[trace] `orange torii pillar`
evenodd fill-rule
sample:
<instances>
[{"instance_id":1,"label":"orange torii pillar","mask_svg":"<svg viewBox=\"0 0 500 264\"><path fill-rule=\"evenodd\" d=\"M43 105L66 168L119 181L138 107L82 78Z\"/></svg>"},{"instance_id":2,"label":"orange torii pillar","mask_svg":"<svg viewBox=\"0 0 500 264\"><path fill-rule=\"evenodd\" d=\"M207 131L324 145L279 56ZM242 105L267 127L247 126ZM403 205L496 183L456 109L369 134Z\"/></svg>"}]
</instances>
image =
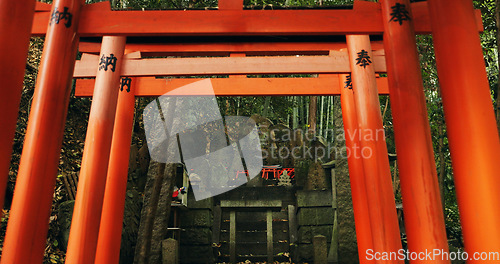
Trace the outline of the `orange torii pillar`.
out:
<instances>
[{"instance_id":1,"label":"orange torii pillar","mask_svg":"<svg viewBox=\"0 0 500 264\"><path fill-rule=\"evenodd\" d=\"M500 174L498 168L500 157L500 143L480 41L474 16L472 0L428 0L431 19L436 58L444 110L447 127L457 195L466 250L471 254L478 252L500 252L500 193L498 189L500 185ZM498 260L483 261L471 261L468 263L497 263Z\"/></svg>"},{"instance_id":2,"label":"orange torii pillar","mask_svg":"<svg viewBox=\"0 0 500 264\"><path fill-rule=\"evenodd\" d=\"M365 179L363 168L363 161L360 156L356 156L356 150L361 149L359 139L359 129L355 105L351 79L350 75L342 74L339 79L342 114L345 136L345 141L346 147L352 198L354 216L359 259L359 263L363 264L376 262L373 260L368 260L366 253L368 249L373 249L373 242L370 219L368 202Z\"/></svg>"},{"instance_id":3,"label":"orange torii pillar","mask_svg":"<svg viewBox=\"0 0 500 264\"><path fill-rule=\"evenodd\" d=\"M432 141L428 119L419 58L417 53L416 40L409 0L382 0L383 19L385 28L384 39L390 94L391 107L393 116L395 140L402 193L405 225L407 234L409 251L416 252L432 252L436 250L448 252L448 246L442 205L437 177ZM434 263L450 263L450 260L437 257ZM428 263L429 260L422 259L413 261L415 263Z\"/></svg>"},{"instance_id":4,"label":"orange torii pillar","mask_svg":"<svg viewBox=\"0 0 500 264\"><path fill-rule=\"evenodd\" d=\"M96 76L96 81L84 149L80 174L71 227L66 258L66 263L79 264L94 263L101 215L109 160L117 102L120 83L120 77L125 46L126 37L120 36L108 37L103 37L100 55L100 60Z\"/></svg>"},{"instance_id":5,"label":"orange torii pillar","mask_svg":"<svg viewBox=\"0 0 500 264\"><path fill-rule=\"evenodd\" d=\"M23 81L26 64L26 58L28 50L32 24L35 7L35 0L20 0L16 1L6 0L0 0L0 37L2 40L0 43L0 79L3 83L2 84L0 100L0 138L0 206L3 206L6 186L10 165L13 140L15 133L20 100L23 86Z\"/></svg>"},{"instance_id":6,"label":"orange torii pillar","mask_svg":"<svg viewBox=\"0 0 500 264\"><path fill-rule=\"evenodd\" d=\"M133 127L135 100L135 78L124 77L122 81L117 105L109 165L107 177L98 240L95 263L102 264L119 263L123 217L124 211L130 153L130 147Z\"/></svg>"},{"instance_id":7,"label":"orange torii pillar","mask_svg":"<svg viewBox=\"0 0 500 264\"><path fill-rule=\"evenodd\" d=\"M375 252L380 253L397 252L402 248L396 211L395 201L392 188L391 176L384 130L381 116L379 98L376 83L375 73L372 61L373 55L371 49L369 35L348 35L347 40L349 59L351 65L353 92L359 129L360 149L358 155L363 161L363 165L368 203L368 209L371 225L373 244L373 252L367 252L367 257L371 259ZM376 263L404 263L398 260L387 261L381 260Z\"/></svg>"},{"instance_id":8,"label":"orange torii pillar","mask_svg":"<svg viewBox=\"0 0 500 264\"><path fill-rule=\"evenodd\" d=\"M52 9L53 18L49 22L41 63L31 109L17 180L1 261L2 264L21 263L42 263L43 259L55 182L58 169L60 152L71 87L72 78L79 38L76 32L84 0L55 0Z\"/></svg>"}]
</instances>

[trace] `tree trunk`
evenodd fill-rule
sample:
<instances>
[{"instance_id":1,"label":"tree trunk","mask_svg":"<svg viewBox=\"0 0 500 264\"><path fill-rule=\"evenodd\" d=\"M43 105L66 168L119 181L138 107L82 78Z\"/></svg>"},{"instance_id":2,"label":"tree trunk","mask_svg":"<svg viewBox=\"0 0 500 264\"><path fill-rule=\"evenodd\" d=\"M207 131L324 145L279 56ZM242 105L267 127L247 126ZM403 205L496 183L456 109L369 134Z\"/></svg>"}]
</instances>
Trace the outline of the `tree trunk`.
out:
<instances>
[{"instance_id":1,"label":"tree trunk","mask_svg":"<svg viewBox=\"0 0 500 264\"><path fill-rule=\"evenodd\" d=\"M309 111L309 122L308 120L309 127L309 131L313 132L311 133L316 133L317 111L317 96L310 96Z\"/></svg>"},{"instance_id":2,"label":"tree trunk","mask_svg":"<svg viewBox=\"0 0 500 264\"><path fill-rule=\"evenodd\" d=\"M144 194L144 201L143 206L136 247L135 259L134 263L139 264L149 264L149 257L151 246L152 235L154 220L156 215L157 205L159 200L161 188L163 181L165 169L165 164L152 161L150 165L146 187Z\"/></svg>"},{"instance_id":3,"label":"tree trunk","mask_svg":"<svg viewBox=\"0 0 500 264\"><path fill-rule=\"evenodd\" d=\"M293 120L292 129L295 129L299 127L298 120L298 106L299 108L298 102L298 98L299 97L295 96L293 98L292 96L293 108Z\"/></svg>"},{"instance_id":4,"label":"tree trunk","mask_svg":"<svg viewBox=\"0 0 500 264\"><path fill-rule=\"evenodd\" d=\"M230 115L230 111L231 107L230 102L230 97L226 97L225 103L226 103L225 115L228 116Z\"/></svg>"},{"instance_id":5,"label":"tree trunk","mask_svg":"<svg viewBox=\"0 0 500 264\"><path fill-rule=\"evenodd\" d=\"M303 101L303 97L301 96L296 98L297 100L297 105L298 117L297 128L302 128L302 126L300 125L304 124L303 121L304 116Z\"/></svg>"},{"instance_id":6,"label":"tree trunk","mask_svg":"<svg viewBox=\"0 0 500 264\"><path fill-rule=\"evenodd\" d=\"M236 99L237 101L236 112L236 116L239 116L239 112L241 100L241 97L237 97Z\"/></svg>"},{"instance_id":7,"label":"tree trunk","mask_svg":"<svg viewBox=\"0 0 500 264\"><path fill-rule=\"evenodd\" d=\"M293 119L293 115L290 115L289 113L287 114L286 123L288 127L292 127L291 125L293 122L292 117ZM288 106L289 105L293 104L293 96L288 96L287 95L286 100L288 102Z\"/></svg>"},{"instance_id":8,"label":"tree trunk","mask_svg":"<svg viewBox=\"0 0 500 264\"><path fill-rule=\"evenodd\" d=\"M171 209L172 197L173 192L173 188L175 184L176 174L178 164L170 163L165 166L165 170L163 172L163 183L161 187L160 196L158 201L156 213L153 224L153 232L151 237L149 259L149 264L162 264L162 256L161 252L162 246L162 241L167 238L168 232L168 226Z\"/></svg>"},{"instance_id":9,"label":"tree trunk","mask_svg":"<svg viewBox=\"0 0 500 264\"><path fill-rule=\"evenodd\" d=\"M172 167L175 164L168 164L151 161L147 177L146 187L144 193L143 204L134 260L134 264L160 264L161 258L161 241L165 238L168 226L168 219L170 212L172 189L172 179L174 179L172 172ZM183 103L176 100L169 103L166 110L162 108L158 99L156 101L159 110L159 114L164 126L165 134L167 131L167 127L178 125L173 118L177 103ZM175 153L174 149L178 148L176 140L170 140L167 134L167 139L165 139L167 155L167 161L173 160Z\"/></svg>"},{"instance_id":10,"label":"tree trunk","mask_svg":"<svg viewBox=\"0 0 500 264\"><path fill-rule=\"evenodd\" d=\"M304 111L306 111L306 116L305 114L304 123L305 125L309 125L309 105L311 101L310 97L306 97L308 98L304 98Z\"/></svg>"},{"instance_id":11,"label":"tree trunk","mask_svg":"<svg viewBox=\"0 0 500 264\"><path fill-rule=\"evenodd\" d=\"M328 143L330 127L330 122L331 110L332 104L331 100L332 96L328 96L327 98L326 109L326 117L325 128L326 128L325 132L326 132L324 136Z\"/></svg>"},{"instance_id":12,"label":"tree trunk","mask_svg":"<svg viewBox=\"0 0 500 264\"><path fill-rule=\"evenodd\" d=\"M385 124L385 117L388 109L389 101L389 96L386 96L386 101L383 112L382 117L383 124Z\"/></svg>"},{"instance_id":13,"label":"tree trunk","mask_svg":"<svg viewBox=\"0 0 500 264\"><path fill-rule=\"evenodd\" d=\"M324 126L323 128L324 124L323 120L324 118L324 96L320 96L320 100L319 123L319 135L322 136L323 136Z\"/></svg>"},{"instance_id":14,"label":"tree trunk","mask_svg":"<svg viewBox=\"0 0 500 264\"><path fill-rule=\"evenodd\" d=\"M335 103L335 96L331 96L331 101L330 105L331 105L330 111L331 117L330 125L331 131L330 135L333 142L335 142L336 139L335 138L337 132L336 130L336 126L335 122L336 118L336 115L335 110L336 112Z\"/></svg>"},{"instance_id":15,"label":"tree trunk","mask_svg":"<svg viewBox=\"0 0 500 264\"><path fill-rule=\"evenodd\" d=\"M300 109L299 107L300 113L300 122L302 126L301 128L303 128L307 125L307 121L308 111L306 105L307 104L306 99L308 97L301 96L300 99Z\"/></svg>"},{"instance_id":16,"label":"tree trunk","mask_svg":"<svg viewBox=\"0 0 500 264\"><path fill-rule=\"evenodd\" d=\"M152 161L151 164L148 177L148 182L146 186L143 206L137 241L135 259L134 263L139 264L161 264L161 241L166 238L171 206L172 195L173 191L173 183L175 178L176 168L177 164L171 163L167 165L164 163L159 163Z\"/></svg>"},{"instance_id":17,"label":"tree trunk","mask_svg":"<svg viewBox=\"0 0 500 264\"><path fill-rule=\"evenodd\" d=\"M266 97L265 98L264 107L263 111L262 116L268 118L269 109L270 107L270 102L271 98L272 97L268 96Z\"/></svg>"}]
</instances>

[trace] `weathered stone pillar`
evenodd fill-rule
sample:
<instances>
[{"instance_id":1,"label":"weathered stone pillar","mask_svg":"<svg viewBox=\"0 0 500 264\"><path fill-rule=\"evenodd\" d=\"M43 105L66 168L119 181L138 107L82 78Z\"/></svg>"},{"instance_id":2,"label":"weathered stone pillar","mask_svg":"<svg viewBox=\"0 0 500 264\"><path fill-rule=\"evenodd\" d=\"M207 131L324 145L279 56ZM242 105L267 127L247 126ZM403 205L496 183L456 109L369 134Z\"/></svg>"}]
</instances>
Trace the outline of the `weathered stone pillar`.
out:
<instances>
[{"instance_id":1,"label":"weathered stone pillar","mask_svg":"<svg viewBox=\"0 0 500 264\"><path fill-rule=\"evenodd\" d=\"M170 238L162 241L162 264L178 264L179 262L179 244L177 240Z\"/></svg>"},{"instance_id":2,"label":"weathered stone pillar","mask_svg":"<svg viewBox=\"0 0 500 264\"><path fill-rule=\"evenodd\" d=\"M317 235L313 237L314 258L314 264L326 264L327 262L327 258L328 248L327 246L326 237L322 235Z\"/></svg>"}]
</instances>

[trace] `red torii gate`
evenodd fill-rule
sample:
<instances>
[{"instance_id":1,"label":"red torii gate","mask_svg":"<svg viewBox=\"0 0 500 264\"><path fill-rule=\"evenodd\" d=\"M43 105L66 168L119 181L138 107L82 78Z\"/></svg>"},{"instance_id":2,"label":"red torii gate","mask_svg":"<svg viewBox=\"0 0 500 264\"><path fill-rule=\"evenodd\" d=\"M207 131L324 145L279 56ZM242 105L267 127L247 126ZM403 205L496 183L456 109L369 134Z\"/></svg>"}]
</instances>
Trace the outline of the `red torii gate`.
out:
<instances>
[{"instance_id":1,"label":"red torii gate","mask_svg":"<svg viewBox=\"0 0 500 264\"><path fill-rule=\"evenodd\" d=\"M348 56L347 52L328 51L332 48L346 48L346 44L332 43L323 47L317 46L318 51L313 51L308 44L307 51L316 54L330 54L330 56L297 58L293 57L266 58L260 57L242 58L243 52L247 50L240 44L234 44L226 46L239 51L237 58L232 57L203 59L193 68L192 63L198 62L198 59L145 59L140 63L144 66L140 72L129 66L130 70L123 70L121 76L162 75L182 75L245 73L261 74L267 73L350 72ZM323 74L316 78L244 78L230 78L211 78L215 96L224 96L266 95L270 96L287 95L339 95L341 90L346 86L346 75L330 74ZM103 263L116 262L118 255L112 256L111 252L117 252L119 245L113 242L120 237L121 228L117 223L122 219L116 219L116 215L123 215L122 203L126 184L125 171L120 175L115 177L109 170L108 175L107 188L103 206L98 246L96 253L96 260ZM159 96L174 89L201 79L156 79L152 77L133 77L133 84L129 86L130 92L121 91L120 98L131 97L135 92L135 96ZM149 53L155 56L162 56L173 55L171 50L167 51L172 45L138 45L130 44L128 50L132 46L141 52L132 53L123 62L125 67L131 63L138 62L138 54L147 49ZM125 105L118 104L118 108L127 109L124 113L117 110L117 115L128 116L130 120L127 124L127 128L119 129L117 124L114 130L115 136L120 133L122 139L128 139L117 143L113 142L113 146L128 146L130 142L130 135L134 105L132 101ZM74 77L86 78L95 76L96 57L84 54L81 60L77 62ZM90 79L77 79L75 95L80 96L93 96L94 81ZM373 57L375 68L380 72L385 72L385 62L382 56L383 52L377 51ZM208 53L215 52L220 53L219 49L212 47L208 48L203 44L196 44L198 49L194 48L192 52L203 55L200 50ZM357 209L360 215L355 225L369 225L369 217L365 211ZM380 94L387 94L388 90L386 78L377 78ZM79 51L96 53L96 46L89 43L82 43ZM286 51L301 55L304 51L302 43L296 43L293 47ZM275 49L273 43L269 43L258 50L253 49L254 54L267 53L269 49ZM125 150L114 152L122 158L116 158L116 168L129 152ZM188 95L211 95L192 90ZM367 200L363 192L357 194L354 190L354 195L358 194L362 197L356 200ZM229 67L220 68L226 64L235 65L240 68ZM370 233L359 233L363 237L370 237ZM273 54L278 55L284 52L275 50ZM382 46L377 41L374 46ZM119 192L116 186L122 186ZM370 247L362 247L363 251ZM112 166L113 155L110 160ZM393 223L394 228L398 225ZM317 63L323 61L328 63Z\"/></svg>"},{"instance_id":2,"label":"red torii gate","mask_svg":"<svg viewBox=\"0 0 500 264\"><path fill-rule=\"evenodd\" d=\"M44 52L34 98L1 263L41 263L52 196L75 56L79 36L101 36L116 35L137 36L280 35L347 35L349 68L338 73L352 72L353 90L340 89L346 130L380 129L381 125L375 79L376 65L356 66L356 53L363 49L373 58L367 34L383 34L392 107L408 237L410 250L414 252L437 249L447 251L447 247L428 122L414 37L414 33L429 33L432 24L453 162L466 248L469 252L496 252L500 247L500 228L496 225L500 195L494 188L498 180L494 165L500 158L500 146L477 31L481 26L469 0L440 1L434 0L425 3L410 4L408 0L385 0L380 4L358 2L353 10L301 10L241 11L241 2L234 6L227 1L220 1L227 10L211 11L110 11L105 4L83 5L83 1L56 0L51 14L46 5L39 5L34 16L33 35L47 34ZM121 170L113 160L118 147L130 144L111 144L111 139L118 142L131 141L120 129L132 122L119 114L133 110L134 91L120 94L114 133L111 137L117 94L113 85L120 78L120 73L100 72L97 78L79 188L67 259L69 263L94 263L104 187L104 181L99 173L108 172L108 181L99 234L99 249L111 248L116 242L105 227L122 225L111 218L108 195L119 199L120 191L111 184L115 170ZM349 160L357 232L362 263L366 261L363 250L371 248L379 252L395 252L401 247L395 221L394 200L390 191L387 156L384 142L345 142L374 148L374 157L362 160ZM15 24L0 23L0 33L3 37L14 31L19 38L5 45L16 53L2 48L2 69L9 70L6 61L14 62L11 72L22 73L30 22L34 1L24 0L13 3L2 2L2 17L17 19ZM125 46L124 38L108 37L103 42L101 53L123 54ZM11 131L19 96L15 92L2 101L11 114L1 119ZM396 4L404 5L408 11L409 20L397 22L389 15ZM19 75L4 76L8 84L19 91ZM96 262L101 263L114 259L112 250L108 256L97 251ZM10 158L10 148L1 146L0 165ZM344 81L345 75L338 78L332 75L336 70L319 71L330 76L316 78ZM111 146L110 166L91 161L109 155ZM102 147L90 145L90 135L103 142ZM11 141L13 133L7 129L1 136ZM122 67L126 75L130 59ZM159 74L150 72L138 74L153 76ZM98 120L103 121L107 130L100 127ZM453 14L438 11L455 10ZM468 181L473 174L478 176Z\"/></svg>"}]
</instances>

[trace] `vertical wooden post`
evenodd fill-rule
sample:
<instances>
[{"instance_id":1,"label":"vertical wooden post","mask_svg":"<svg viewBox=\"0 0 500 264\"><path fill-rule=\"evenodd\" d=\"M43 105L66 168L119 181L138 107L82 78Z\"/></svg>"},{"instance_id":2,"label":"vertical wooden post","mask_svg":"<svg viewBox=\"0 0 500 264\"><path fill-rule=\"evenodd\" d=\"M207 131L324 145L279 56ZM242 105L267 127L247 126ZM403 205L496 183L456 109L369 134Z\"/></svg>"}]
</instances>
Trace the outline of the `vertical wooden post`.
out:
<instances>
[{"instance_id":1,"label":"vertical wooden post","mask_svg":"<svg viewBox=\"0 0 500 264\"><path fill-rule=\"evenodd\" d=\"M21 98L27 55L35 6L35 0L22 0L16 1L0 0L0 16L2 19L0 22L0 37L3 41L0 42L0 78L2 81L0 101L0 125L2 128L0 131L0 206L3 206L6 186L7 183L12 151L12 145L15 133L20 100Z\"/></svg>"},{"instance_id":2,"label":"vertical wooden post","mask_svg":"<svg viewBox=\"0 0 500 264\"><path fill-rule=\"evenodd\" d=\"M470 252L497 252L500 247L500 226L498 222L500 218L500 194L498 187L500 182L498 164L500 160L500 143L483 56L473 10L472 0L428 0L431 19L438 72L448 133L456 189L466 250ZM492 263L496 260L489 261L471 261L468 263Z\"/></svg>"},{"instance_id":3,"label":"vertical wooden post","mask_svg":"<svg viewBox=\"0 0 500 264\"><path fill-rule=\"evenodd\" d=\"M420 63L417 51L415 34L409 0L382 0L383 21L385 29L384 40L388 74L391 106L394 126L394 130L399 172L403 199L404 217L409 250L413 252L423 252L437 250L448 251L448 246L444 220L443 210L434 157L432 142L421 73ZM435 263L450 263L450 260L438 258Z\"/></svg>"},{"instance_id":4,"label":"vertical wooden post","mask_svg":"<svg viewBox=\"0 0 500 264\"><path fill-rule=\"evenodd\" d=\"M357 118L359 126L360 148L359 153L354 152L350 155L356 155L363 160L363 166L367 191L368 209L370 215L373 245L374 252L396 252L402 248L398 225L394 196L392 192L392 184L384 131L374 69L372 61L373 55L371 49L369 35L347 35L347 42L352 74L352 80ZM403 263L403 261L393 260L391 261L381 261L381 263Z\"/></svg>"},{"instance_id":5,"label":"vertical wooden post","mask_svg":"<svg viewBox=\"0 0 500 264\"><path fill-rule=\"evenodd\" d=\"M273 213L271 210L267 210L266 216L267 228L267 263L273 263L274 256L273 239Z\"/></svg>"},{"instance_id":6,"label":"vertical wooden post","mask_svg":"<svg viewBox=\"0 0 500 264\"><path fill-rule=\"evenodd\" d=\"M66 262L78 264L94 263L105 187L112 139L120 79L120 75L126 39L125 37L103 37L100 56L101 60L97 70L96 81L86 137L78 186L67 251Z\"/></svg>"},{"instance_id":7,"label":"vertical wooden post","mask_svg":"<svg viewBox=\"0 0 500 264\"><path fill-rule=\"evenodd\" d=\"M71 83L79 38L76 33L80 16L80 12L84 2L83 0L55 0L52 7L52 13L58 11L66 15L62 19L49 21L45 44L34 95L17 179L16 188L12 204L8 226L3 249L1 263L41 263L43 259L54 187L59 163L59 158L71 87Z\"/></svg>"},{"instance_id":8,"label":"vertical wooden post","mask_svg":"<svg viewBox=\"0 0 500 264\"><path fill-rule=\"evenodd\" d=\"M229 243L230 250L230 262L234 264L236 263L236 213L233 208L232 210L231 208L230 215L230 245Z\"/></svg>"},{"instance_id":9,"label":"vertical wooden post","mask_svg":"<svg viewBox=\"0 0 500 264\"><path fill-rule=\"evenodd\" d=\"M134 118L135 98L135 82L139 80L126 77L121 79L121 82L115 118L109 163L100 226L97 247L95 264L99 263L106 264L119 262L120 248L127 182L130 154L130 149Z\"/></svg>"},{"instance_id":10,"label":"vertical wooden post","mask_svg":"<svg viewBox=\"0 0 500 264\"><path fill-rule=\"evenodd\" d=\"M376 263L367 259L366 251L373 248L372 234L367 193L367 190L363 168L363 160L358 156L353 155L355 150L360 149L359 134L359 126L358 124L351 79L351 75L341 74L339 78L341 90L341 104L347 154L352 199L358 249L359 261L361 264L372 263Z\"/></svg>"}]
</instances>

